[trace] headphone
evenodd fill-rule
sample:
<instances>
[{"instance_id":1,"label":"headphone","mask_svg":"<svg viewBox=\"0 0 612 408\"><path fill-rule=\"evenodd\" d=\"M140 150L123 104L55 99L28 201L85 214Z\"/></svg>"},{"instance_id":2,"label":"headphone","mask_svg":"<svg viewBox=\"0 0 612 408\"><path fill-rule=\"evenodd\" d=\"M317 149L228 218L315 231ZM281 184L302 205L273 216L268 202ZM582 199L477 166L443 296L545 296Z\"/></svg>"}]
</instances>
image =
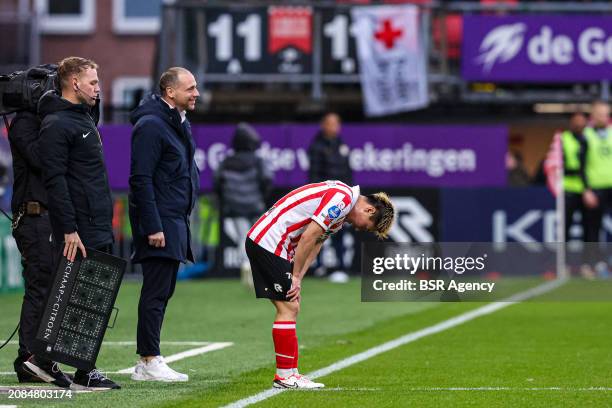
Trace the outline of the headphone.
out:
<instances>
[{"instance_id":1,"label":"headphone","mask_svg":"<svg viewBox=\"0 0 612 408\"><path fill-rule=\"evenodd\" d=\"M99 97L97 94L95 97L93 97L84 92L79 88L78 84L75 84L75 91L78 92L79 92L84 95L91 99L92 101L96 101L100 98Z\"/></svg>"}]
</instances>

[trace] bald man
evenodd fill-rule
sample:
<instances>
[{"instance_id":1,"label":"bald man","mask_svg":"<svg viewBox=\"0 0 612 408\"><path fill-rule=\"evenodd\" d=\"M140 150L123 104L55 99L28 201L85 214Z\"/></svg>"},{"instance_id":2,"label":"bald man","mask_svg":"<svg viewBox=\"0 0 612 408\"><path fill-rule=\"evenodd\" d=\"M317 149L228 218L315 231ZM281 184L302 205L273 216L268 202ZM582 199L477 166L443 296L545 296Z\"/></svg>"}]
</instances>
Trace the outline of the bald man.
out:
<instances>
[{"instance_id":1,"label":"bald man","mask_svg":"<svg viewBox=\"0 0 612 408\"><path fill-rule=\"evenodd\" d=\"M173 382L188 380L188 376L174 371L165 363L160 350L160 334L167 304L174 292L180 262L194 261L190 245L189 217L194 206L199 188L199 174L194 160L195 146L186 112L195 110L195 101L199 95L195 78L188 70L176 66L163 73L159 82L159 93L146 97L132 114L130 119L133 123L130 178L129 213L134 242L133 262L142 264L143 282L139 304L137 334L137 352L140 356L132 380Z\"/></svg>"}]
</instances>

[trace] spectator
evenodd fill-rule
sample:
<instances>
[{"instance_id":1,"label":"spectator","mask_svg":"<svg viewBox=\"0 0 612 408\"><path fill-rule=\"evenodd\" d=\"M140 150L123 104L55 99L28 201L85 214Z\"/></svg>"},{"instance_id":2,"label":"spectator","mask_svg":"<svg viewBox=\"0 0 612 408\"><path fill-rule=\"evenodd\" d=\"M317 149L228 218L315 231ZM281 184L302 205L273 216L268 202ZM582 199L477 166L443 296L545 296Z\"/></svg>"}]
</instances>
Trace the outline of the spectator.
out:
<instances>
[{"instance_id":1,"label":"spectator","mask_svg":"<svg viewBox=\"0 0 612 408\"><path fill-rule=\"evenodd\" d=\"M222 214L227 217L246 217L250 219L259 216L265 209L265 203L272 188L273 176L261 158L257 156L255 152L261 145L261 140L255 129L245 123L240 123L235 130L232 142L234 153L224 159L215 173L213 183L214 189L220 200Z\"/></svg>"},{"instance_id":2,"label":"spectator","mask_svg":"<svg viewBox=\"0 0 612 408\"><path fill-rule=\"evenodd\" d=\"M598 101L593 104L591 115L591 126L585 128L586 150L584 159L583 178L584 187L583 202L586 207L594 210L587 218L590 226L586 241L595 242L599 241L599 234L604 209L612 204L612 127L609 123L610 117L610 106L604 102Z\"/></svg>"},{"instance_id":3,"label":"spectator","mask_svg":"<svg viewBox=\"0 0 612 408\"><path fill-rule=\"evenodd\" d=\"M597 101L592 104L591 115L591 125L584 130L586 142L586 150L582 161L583 165L581 171L584 187L582 195L585 208L585 242L598 242L604 211L612 206L612 127L610 123L610 107L606 102ZM595 245L588 246L590 265L598 264L597 269L605 273L606 265L600 263L600 254Z\"/></svg>"},{"instance_id":4,"label":"spectator","mask_svg":"<svg viewBox=\"0 0 612 408\"><path fill-rule=\"evenodd\" d=\"M581 162L586 146L585 137L583 133L587 123L586 117L583 113L577 112L571 116L568 130L564 131L561 136L564 169L563 186L565 197L565 240L569 241L569 234L575 212L579 212L582 216L583 228L586 234L586 226L584 226L584 207L582 201L582 194L584 190L584 186L580 174Z\"/></svg>"},{"instance_id":5,"label":"spectator","mask_svg":"<svg viewBox=\"0 0 612 408\"><path fill-rule=\"evenodd\" d=\"M241 255L241 279L249 288L253 286L252 278L246 253L244 249L244 239L248 231L248 228L265 209L267 199L271 192L273 180L273 175L261 158L256 155L256 150L261 146L261 140L255 129L245 123L240 123L235 130L232 142L233 153L224 159L215 173L213 181L213 188L219 199L222 220L220 224L223 229L223 236L226 235L226 224L231 221L239 239L229 237L229 241L222 239L218 251L219 267L225 268L225 259L223 255L226 249L234 244Z\"/></svg>"},{"instance_id":6,"label":"spectator","mask_svg":"<svg viewBox=\"0 0 612 408\"><path fill-rule=\"evenodd\" d=\"M529 185L530 179L528 174L524 166L522 156L517 152L512 151L508 151L506 155L506 165L508 181L508 185L514 187L521 187Z\"/></svg>"},{"instance_id":7,"label":"spectator","mask_svg":"<svg viewBox=\"0 0 612 408\"><path fill-rule=\"evenodd\" d=\"M323 116L320 125L320 129L309 148L308 152L310 164L309 173L309 183L321 182L328 180L338 180L343 182L351 186L353 181L352 172L349 162L349 148L340 137L341 125L340 115L330 112ZM332 237L331 242L336 255L338 270L344 272L346 269L344 258L345 251L344 244L344 236L349 233L342 229ZM316 276L322 276L328 272L322 262L320 252L317 259L318 268L314 271Z\"/></svg>"}]
</instances>

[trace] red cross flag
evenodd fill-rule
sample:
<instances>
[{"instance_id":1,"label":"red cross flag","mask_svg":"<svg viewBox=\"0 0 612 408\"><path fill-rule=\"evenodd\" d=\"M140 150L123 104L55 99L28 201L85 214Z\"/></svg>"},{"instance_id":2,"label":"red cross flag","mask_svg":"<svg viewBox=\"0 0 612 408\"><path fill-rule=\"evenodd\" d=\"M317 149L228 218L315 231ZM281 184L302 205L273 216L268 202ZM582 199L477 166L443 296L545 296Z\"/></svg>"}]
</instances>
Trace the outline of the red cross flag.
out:
<instances>
[{"instance_id":1,"label":"red cross flag","mask_svg":"<svg viewBox=\"0 0 612 408\"><path fill-rule=\"evenodd\" d=\"M366 116L378 116L419 109L428 106L428 96L425 49L420 32L419 15L419 7L412 5L402 5L400 6L375 6L355 7L351 10L357 44L357 50L360 66L360 75Z\"/></svg>"}]
</instances>

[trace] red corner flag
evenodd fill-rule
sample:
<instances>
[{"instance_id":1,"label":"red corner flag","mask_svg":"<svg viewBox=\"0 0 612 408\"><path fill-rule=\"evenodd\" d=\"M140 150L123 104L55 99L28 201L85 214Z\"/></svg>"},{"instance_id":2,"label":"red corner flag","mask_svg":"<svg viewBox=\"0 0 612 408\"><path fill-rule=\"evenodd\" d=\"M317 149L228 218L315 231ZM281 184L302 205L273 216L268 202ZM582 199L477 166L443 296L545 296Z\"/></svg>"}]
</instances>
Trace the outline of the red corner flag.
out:
<instances>
[{"instance_id":1,"label":"red corner flag","mask_svg":"<svg viewBox=\"0 0 612 408\"><path fill-rule=\"evenodd\" d=\"M561 139L560 133L557 132L554 137L546 156L544 164L544 172L546 175L548 188L555 197L563 190L562 185L563 163Z\"/></svg>"}]
</instances>

